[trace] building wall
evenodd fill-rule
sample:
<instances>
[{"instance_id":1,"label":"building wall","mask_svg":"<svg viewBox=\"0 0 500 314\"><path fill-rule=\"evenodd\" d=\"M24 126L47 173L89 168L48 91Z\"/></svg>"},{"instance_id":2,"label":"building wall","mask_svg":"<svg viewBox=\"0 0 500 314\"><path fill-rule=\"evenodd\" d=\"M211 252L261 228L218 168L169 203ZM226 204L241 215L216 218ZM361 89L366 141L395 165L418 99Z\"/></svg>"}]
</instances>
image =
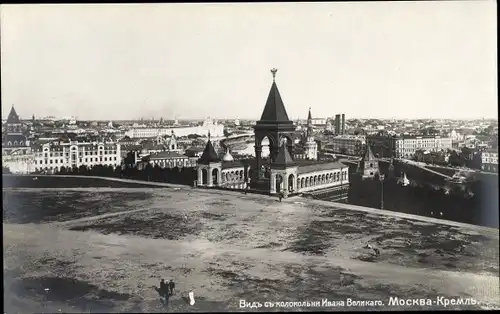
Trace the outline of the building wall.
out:
<instances>
[{"instance_id":1,"label":"building wall","mask_svg":"<svg viewBox=\"0 0 500 314\"><path fill-rule=\"evenodd\" d=\"M429 136L408 136L394 137L386 136L372 135L367 137L367 142L375 155L384 158L392 157L393 156L397 158L412 158L417 150L434 151L452 149L452 141L451 137Z\"/></svg>"},{"instance_id":2,"label":"building wall","mask_svg":"<svg viewBox=\"0 0 500 314\"><path fill-rule=\"evenodd\" d=\"M360 156L364 151L364 146L366 142L366 136L361 136L339 135L341 136L336 136L329 140L329 144L325 145L325 150L337 154L343 154L355 156Z\"/></svg>"},{"instance_id":3,"label":"building wall","mask_svg":"<svg viewBox=\"0 0 500 314\"><path fill-rule=\"evenodd\" d=\"M414 155L417 150L432 151L446 150L452 148L452 139L449 137L431 136L427 137L424 136L420 137L405 137L395 139L395 145L396 157L401 158L410 158Z\"/></svg>"},{"instance_id":4,"label":"building wall","mask_svg":"<svg viewBox=\"0 0 500 314\"><path fill-rule=\"evenodd\" d=\"M222 170L221 181L221 186L224 187L234 189L242 189L246 188L247 183L245 181L245 175L244 171L245 171L244 167L236 167L234 168L224 169Z\"/></svg>"},{"instance_id":5,"label":"building wall","mask_svg":"<svg viewBox=\"0 0 500 314\"><path fill-rule=\"evenodd\" d=\"M482 170L486 172L491 172L498 173L498 153L496 152L490 152L486 151L481 153L481 170Z\"/></svg>"},{"instance_id":6,"label":"building wall","mask_svg":"<svg viewBox=\"0 0 500 314\"><path fill-rule=\"evenodd\" d=\"M35 171L45 170L58 172L62 167L69 168L83 166L92 167L96 165L115 166L121 165L122 159L120 145L115 143L79 142L69 142L71 143L47 144L43 145L39 150L34 151L34 163Z\"/></svg>"},{"instance_id":7,"label":"building wall","mask_svg":"<svg viewBox=\"0 0 500 314\"><path fill-rule=\"evenodd\" d=\"M16 174L28 174L34 172L34 155L29 154L27 155L2 155L2 166L9 168L10 172Z\"/></svg>"},{"instance_id":8,"label":"building wall","mask_svg":"<svg viewBox=\"0 0 500 314\"><path fill-rule=\"evenodd\" d=\"M309 160L317 160L318 156L318 146L317 144L312 137L309 137L307 140L306 144L305 142L305 154Z\"/></svg>"},{"instance_id":9,"label":"building wall","mask_svg":"<svg viewBox=\"0 0 500 314\"><path fill-rule=\"evenodd\" d=\"M298 192L308 192L328 188L330 187L343 185L349 183L348 167L339 169L326 170L315 172L300 174L298 176L297 182Z\"/></svg>"},{"instance_id":10,"label":"building wall","mask_svg":"<svg viewBox=\"0 0 500 314\"><path fill-rule=\"evenodd\" d=\"M158 165L163 168L188 167L186 168L189 168L196 167L198 158L196 157L190 157L192 158L185 156L187 157L177 157L171 158L173 157L165 158L152 158L151 157L150 162L153 167L157 165Z\"/></svg>"},{"instance_id":11,"label":"building wall","mask_svg":"<svg viewBox=\"0 0 500 314\"><path fill-rule=\"evenodd\" d=\"M498 153L494 152L487 152L487 151L481 153L481 160L483 164L498 164Z\"/></svg>"}]
</instances>

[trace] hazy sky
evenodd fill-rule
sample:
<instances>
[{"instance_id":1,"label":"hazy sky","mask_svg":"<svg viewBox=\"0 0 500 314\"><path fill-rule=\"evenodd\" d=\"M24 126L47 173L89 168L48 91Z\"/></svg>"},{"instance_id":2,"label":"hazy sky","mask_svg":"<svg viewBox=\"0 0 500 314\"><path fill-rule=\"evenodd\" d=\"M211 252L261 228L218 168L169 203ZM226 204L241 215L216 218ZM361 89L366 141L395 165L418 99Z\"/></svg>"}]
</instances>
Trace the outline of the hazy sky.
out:
<instances>
[{"instance_id":1,"label":"hazy sky","mask_svg":"<svg viewBox=\"0 0 500 314\"><path fill-rule=\"evenodd\" d=\"M81 119L130 119L143 117L184 118L260 118L272 81L271 68L278 68L276 80L290 118L307 117L308 108L312 107L313 117L324 117L345 112L346 117L455 118L497 118L497 84L496 1L380 2L226 4L1 5L1 60L2 116L6 117L13 103L20 116L76 116Z\"/></svg>"}]
</instances>

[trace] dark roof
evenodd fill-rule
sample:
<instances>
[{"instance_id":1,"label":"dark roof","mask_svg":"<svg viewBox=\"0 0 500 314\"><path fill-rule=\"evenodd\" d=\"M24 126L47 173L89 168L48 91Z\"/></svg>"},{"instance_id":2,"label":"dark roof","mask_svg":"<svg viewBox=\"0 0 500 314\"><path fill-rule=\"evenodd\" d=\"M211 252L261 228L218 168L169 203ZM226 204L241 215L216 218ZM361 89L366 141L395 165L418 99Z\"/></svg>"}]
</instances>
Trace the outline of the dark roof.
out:
<instances>
[{"instance_id":1,"label":"dark roof","mask_svg":"<svg viewBox=\"0 0 500 314\"><path fill-rule=\"evenodd\" d=\"M308 164L304 161L305 162L301 161L300 163L304 163L303 165L299 165L297 172L299 174L314 172L326 170L331 170L343 168L348 168L348 166L344 165L341 163L337 161L333 162L321 162L313 161L312 163Z\"/></svg>"},{"instance_id":2,"label":"dark roof","mask_svg":"<svg viewBox=\"0 0 500 314\"><path fill-rule=\"evenodd\" d=\"M14 141L18 142L18 146L20 142L23 142L23 145L21 146L25 146L26 138L24 135L16 134L5 134L5 136L3 140L5 145L10 141L11 142L11 146L14 146Z\"/></svg>"},{"instance_id":3,"label":"dark roof","mask_svg":"<svg viewBox=\"0 0 500 314\"><path fill-rule=\"evenodd\" d=\"M294 164L294 162L289 152L288 151L287 145L281 145L279 148L278 154L275 160L272 165L281 166L290 166Z\"/></svg>"},{"instance_id":4,"label":"dark roof","mask_svg":"<svg viewBox=\"0 0 500 314\"><path fill-rule=\"evenodd\" d=\"M220 160L210 140L209 140L206 145L202 155L198 161L198 163L203 164L207 164L215 162L220 162Z\"/></svg>"},{"instance_id":5,"label":"dark roof","mask_svg":"<svg viewBox=\"0 0 500 314\"><path fill-rule=\"evenodd\" d=\"M8 116L6 123L9 124L20 124L21 122L18 115L15 110L13 105L11 109L11 110Z\"/></svg>"},{"instance_id":6,"label":"dark roof","mask_svg":"<svg viewBox=\"0 0 500 314\"><path fill-rule=\"evenodd\" d=\"M289 121L289 119L281 97L279 91L275 82L273 82L269 94L265 107L260 120L262 121L281 122Z\"/></svg>"},{"instance_id":7,"label":"dark roof","mask_svg":"<svg viewBox=\"0 0 500 314\"><path fill-rule=\"evenodd\" d=\"M188 148L187 147L186 151L199 152L203 151L204 149L201 147L193 146Z\"/></svg>"}]
</instances>

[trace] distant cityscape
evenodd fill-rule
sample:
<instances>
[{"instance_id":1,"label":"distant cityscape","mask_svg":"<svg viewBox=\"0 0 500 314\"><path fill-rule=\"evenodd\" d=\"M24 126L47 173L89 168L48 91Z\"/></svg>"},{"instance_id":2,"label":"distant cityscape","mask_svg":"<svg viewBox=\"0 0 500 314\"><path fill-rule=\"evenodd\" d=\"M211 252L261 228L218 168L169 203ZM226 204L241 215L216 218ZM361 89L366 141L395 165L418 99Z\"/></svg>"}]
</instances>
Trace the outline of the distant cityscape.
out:
<instances>
[{"instance_id":1,"label":"distant cityscape","mask_svg":"<svg viewBox=\"0 0 500 314\"><path fill-rule=\"evenodd\" d=\"M210 134L216 148L222 156L226 145L234 158L241 158L255 155L253 151L253 130L256 120L225 119L184 120L156 118L122 121L100 121L78 120L73 117L58 118L54 117L42 117L19 118L14 105L7 119L2 120L2 149L5 166L17 173L30 173L38 171L42 168L52 172L70 164L56 158L45 163L39 163L36 157L44 147L50 151L74 144L81 148L92 143L102 143L114 149L105 150L111 153L102 160L83 156L81 163L90 166L97 164L120 165L130 152L137 152L138 163L141 156L150 156L153 160L161 156L167 156L167 165L177 164L180 159L182 164L196 165L192 158L199 157ZM387 157L404 158L439 163L448 162L452 152L461 153L465 148L469 159L477 159L475 167L484 171L498 172L498 121L493 119L465 120L437 119L360 119L346 118L344 114L337 114L331 117L319 118L314 116L311 121L319 154L331 154L362 157L367 144L371 147L375 156L382 158ZM307 127L307 111L302 119L294 121L296 133L295 141L299 143ZM33 156L33 163L26 162L28 156ZM176 141L172 146L167 143Z\"/></svg>"}]
</instances>

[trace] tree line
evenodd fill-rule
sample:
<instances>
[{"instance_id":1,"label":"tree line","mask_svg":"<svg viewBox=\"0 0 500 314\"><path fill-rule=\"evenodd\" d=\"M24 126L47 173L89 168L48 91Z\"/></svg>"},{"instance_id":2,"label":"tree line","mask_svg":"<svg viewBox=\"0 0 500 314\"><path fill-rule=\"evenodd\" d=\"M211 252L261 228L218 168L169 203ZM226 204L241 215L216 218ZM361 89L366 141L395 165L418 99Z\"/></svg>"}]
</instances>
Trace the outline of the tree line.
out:
<instances>
[{"instance_id":1,"label":"tree line","mask_svg":"<svg viewBox=\"0 0 500 314\"><path fill-rule=\"evenodd\" d=\"M157 165L153 167L151 164L147 164L143 169L139 169L135 166L129 167L131 166L121 165L116 167L103 165L97 165L90 167L83 165L76 167L61 167L60 171L55 174L57 175L73 175L96 176L121 178L145 181L160 182L193 186L192 185L197 178L197 173L196 168L190 167L189 168L185 167L163 168Z\"/></svg>"},{"instance_id":2,"label":"tree line","mask_svg":"<svg viewBox=\"0 0 500 314\"><path fill-rule=\"evenodd\" d=\"M422 150L416 151L413 160L430 164L446 166L463 167L467 167L473 169L481 169L481 153L465 147L459 152L452 150L448 150L448 160L445 159L445 152L432 152L426 153Z\"/></svg>"}]
</instances>

